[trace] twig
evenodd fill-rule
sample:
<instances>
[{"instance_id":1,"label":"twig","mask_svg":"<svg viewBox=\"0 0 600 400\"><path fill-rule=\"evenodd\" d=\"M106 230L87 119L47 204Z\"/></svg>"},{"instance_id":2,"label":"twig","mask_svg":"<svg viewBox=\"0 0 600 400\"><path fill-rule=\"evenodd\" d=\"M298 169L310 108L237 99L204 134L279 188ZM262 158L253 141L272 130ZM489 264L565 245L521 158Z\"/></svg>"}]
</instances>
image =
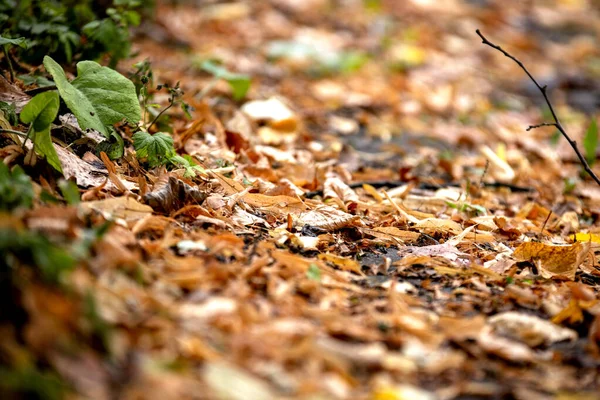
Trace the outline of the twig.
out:
<instances>
[{"instance_id":1,"label":"twig","mask_svg":"<svg viewBox=\"0 0 600 400\"><path fill-rule=\"evenodd\" d=\"M528 76L542 94L548 106L555 123L547 123L530 126L527 130L543 126L555 126L567 141L570 145L576 154L585 171L589 174L596 183L600 186L600 180L592 170L585 158L578 149L577 144L566 132L557 116L555 111L547 95L547 85L541 86L535 79L523 64L523 63L513 56L511 55L499 46L492 43L485 38L477 28L476 32L481 39L483 44L487 45L499 51L507 57L514 61Z\"/></svg>"},{"instance_id":2,"label":"twig","mask_svg":"<svg viewBox=\"0 0 600 400\"><path fill-rule=\"evenodd\" d=\"M541 124L532 125L527 128L526 131L530 131L530 130L542 127L549 126L555 126L556 128L557 124L555 123L539 123Z\"/></svg>"}]
</instances>

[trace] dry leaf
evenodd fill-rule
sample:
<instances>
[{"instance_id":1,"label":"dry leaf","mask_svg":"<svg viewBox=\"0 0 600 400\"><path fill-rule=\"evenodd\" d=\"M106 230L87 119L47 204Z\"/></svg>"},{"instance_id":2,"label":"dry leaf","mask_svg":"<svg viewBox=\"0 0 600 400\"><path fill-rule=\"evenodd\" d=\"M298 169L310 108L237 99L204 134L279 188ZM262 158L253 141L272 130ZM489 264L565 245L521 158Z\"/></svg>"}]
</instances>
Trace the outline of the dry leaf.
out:
<instances>
[{"instance_id":1,"label":"dry leaf","mask_svg":"<svg viewBox=\"0 0 600 400\"><path fill-rule=\"evenodd\" d=\"M79 203L79 208L86 210L93 210L101 212L107 219L120 218L127 221L140 219L152 213L153 211L151 207L142 204L133 198L122 196L120 197Z\"/></svg>"},{"instance_id":2,"label":"dry leaf","mask_svg":"<svg viewBox=\"0 0 600 400\"><path fill-rule=\"evenodd\" d=\"M510 311L497 314L488 319L489 324L492 326L495 333L504 336L519 340L531 347L537 347L541 345L548 346L556 342L569 340L570 341L576 340L578 336L574 330L561 327L549 321L544 320L536 316L519 312Z\"/></svg>"},{"instance_id":3,"label":"dry leaf","mask_svg":"<svg viewBox=\"0 0 600 400\"><path fill-rule=\"evenodd\" d=\"M548 244L537 242L525 242L518 246L513 253L513 257L518 261L531 261L538 267L541 275L546 278L551 278L555 276L562 276L574 280L576 271L589 252L590 243L577 243L570 245L560 245Z\"/></svg>"},{"instance_id":4,"label":"dry leaf","mask_svg":"<svg viewBox=\"0 0 600 400\"><path fill-rule=\"evenodd\" d=\"M314 210L301 214L296 223L297 226L302 226L306 225L328 231L334 231L350 225L359 219L358 216L349 214L329 206L323 206Z\"/></svg>"}]
</instances>

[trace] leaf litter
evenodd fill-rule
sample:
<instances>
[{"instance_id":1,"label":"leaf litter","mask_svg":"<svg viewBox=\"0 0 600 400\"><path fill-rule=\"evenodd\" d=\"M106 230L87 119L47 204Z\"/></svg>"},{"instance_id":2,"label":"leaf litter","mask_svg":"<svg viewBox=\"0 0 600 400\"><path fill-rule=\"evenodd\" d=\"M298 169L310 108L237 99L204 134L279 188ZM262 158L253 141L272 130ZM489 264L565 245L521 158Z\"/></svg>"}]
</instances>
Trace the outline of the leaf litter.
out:
<instances>
[{"instance_id":1,"label":"leaf litter","mask_svg":"<svg viewBox=\"0 0 600 400\"><path fill-rule=\"evenodd\" d=\"M0 185L3 198L13 198L0 219L5 238L3 268L20 270L17 290L4 291L1 353L22 379L36 365L45 365L75 397L183 399L465 399L469 398L594 399L600 389L600 269L596 260L600 194L592 181L584 178L564 142L553 146L550 130L523 131L544 116L515 68L480 46L474 31L479 25L560 89L559 106L571 131L589 147L598 144L590 135L599 111L581 111L581 93L575 92L566 70L597 80L597 29L586 16L599 14L587 1L524 5L495 2L345 2L343 6L320 0L305 2L279 0L256 2L158 4L156 18L170 36L187 38L193 56L142 36L135 40L139 60L150 59L156 80L180 84L193 108L190 121L177 111L167 112L172 133L120 131L128 146L136 142L138 156L109 160L52 143L65 178L74 180L83 194L79 205L56 205L63 197L53 176L32 165L34 209L14 207L13 185ZM134 122L141 118L128 106L99 109L94 92L75 90L68 101L83 101L91 111L82 127L108 135L101 120ZM96 64L80 64L78 78L69 82L61 67L47 61L61 91L69 91L92 73L114 74ZM166 170L165 160L181 156L198 167ZM27 107L28 95L2 81L19 107ZM8 145L0 149L5 164L12 164L22 150ZM6 171L2 180L21 184L18 170ZM197 72L198 58L220 60ZM514 22L515 15L527 15L530 28ZM119 98L120 73L110 95ZM577 20L580 32L567 28ZM585 148L590 162L595 150Z\"/></svg>"}]
</instances>

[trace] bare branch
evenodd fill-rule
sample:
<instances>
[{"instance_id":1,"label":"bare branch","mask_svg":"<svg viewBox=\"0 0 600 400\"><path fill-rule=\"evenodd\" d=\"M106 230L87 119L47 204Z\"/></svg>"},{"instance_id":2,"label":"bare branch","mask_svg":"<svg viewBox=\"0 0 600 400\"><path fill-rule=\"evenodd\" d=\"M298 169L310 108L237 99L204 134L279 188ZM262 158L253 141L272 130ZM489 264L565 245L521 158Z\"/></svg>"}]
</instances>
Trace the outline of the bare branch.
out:
<instances>
[{"instance_id":1,"label":"bare branch","mask_svg":"<svg viewBox=\"0 0 600 400\"><path fill-rule=\"evenodd\" d=\"M519 65L541 92L548 106L552 116L555 122L530 126L527 130L528 130L542 126L555 126L572 147L584 169L599 186L600 184L600 180L592 170L584 156L580 152L575 141L567 134L556 114L547 94L547 85L541 86L535 79L523 64L523 63L500 47L492 43L485 38L478 28L476 32L481 39L483 44L487 45L499 51Z\"/></svg>"}]
</instances>

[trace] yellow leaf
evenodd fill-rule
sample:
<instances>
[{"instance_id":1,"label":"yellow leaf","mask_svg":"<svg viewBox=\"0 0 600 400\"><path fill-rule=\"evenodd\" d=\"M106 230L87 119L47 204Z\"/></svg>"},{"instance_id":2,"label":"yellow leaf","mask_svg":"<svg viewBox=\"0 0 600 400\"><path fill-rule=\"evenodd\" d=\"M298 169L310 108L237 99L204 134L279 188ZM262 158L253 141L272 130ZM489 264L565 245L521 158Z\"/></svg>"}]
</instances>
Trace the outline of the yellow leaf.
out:
<instances>
[{"instance_id":1,"label":"yellow leaf","mask_svg":"<svg viewBox=\"0 0 600 400\"><path fill-rule=\"evenodd\" d=\"M572 239L577 242L589 242L596 243L600 244L600 235L592 233L587 233L579 232L573 235L570 235L571 239Z\"/></svg>"}]
</instances>

